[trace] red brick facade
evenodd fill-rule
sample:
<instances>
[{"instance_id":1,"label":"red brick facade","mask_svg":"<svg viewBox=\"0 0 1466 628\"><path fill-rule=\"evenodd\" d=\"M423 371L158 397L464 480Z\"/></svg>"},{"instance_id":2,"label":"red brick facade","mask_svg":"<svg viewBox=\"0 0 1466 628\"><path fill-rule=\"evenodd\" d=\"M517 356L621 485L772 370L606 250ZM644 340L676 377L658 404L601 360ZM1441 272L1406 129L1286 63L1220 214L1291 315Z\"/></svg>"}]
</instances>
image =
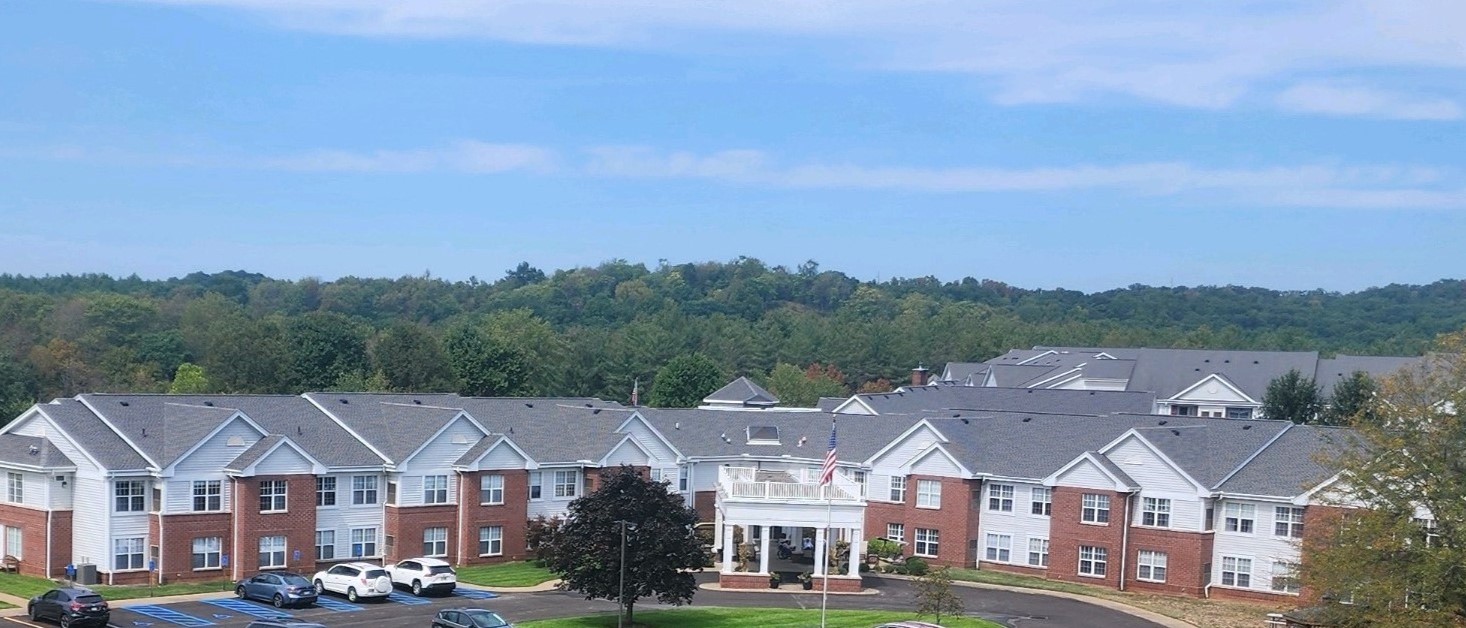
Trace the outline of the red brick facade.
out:
<instances>
[{"instance_id":1,"label":"red brick facade","mask_svg":"<svg viewBox=\"0 0 1466 628\"><path fill-rule=\"evenodd\" d=\"M1202 595L1209 575L1205 570L1212 561L1214 535L1209 532L1192 532L1140 527L1132 527L1130 531L1129 548L1125 578L1127 590L1189 595L1196 596ZM1162 552L1167 555L1165 583L1143 581L1138 578L1139 553L1144 550Z\"/></svg>"},{"instance_id":2,"label":"red brick facade","mask_svg":"<svg viewBox=\"0 0 1466 628\"><path fill-rule=\"evenodd\" d=\"M233 547L234 531L231 513L214 512L197 514L155 515L151 516L154 539L163 539L160 560L160 574L164 582L217 580L226 577L230 569L222 567L194 570L193 565L193 543L195 539L208 538L221 538L221 555L229 555L232 563L241 554L258 554L257 539L254 546ZM156 532L161 519L161 537ZM313 546L309 554L313 559ZM258 510L257 498L254 507Z\"/></svg>"},{"instance_id":3,"label":"red brick facade","mask_svg":"<svg viewBox=\"0 0 1466 628\"><path fill-rule=\"evenodd\" d=\"M58 510L51 513L51 539L52 561L50 577L64 577L66 565L71 564L73 547L73 530L74 512L70 510Z\"/></svg>"},{"instance_id":4,"label":"red brick facade","mask_svg":"<svg viewBox=\"0 0 1466 628\"><path fill-rule=\"evenodd\" d=\"M1054 579L1118 588L1121 569L1121 549L1127 500L1124 494L1107 491L1060 486L1053 489L1050 525L1050 557L1049 578ZM1081 522L1082 498L1084 494L1108 495L1110 499L1109 524L1091 524ZM1106 549L1105 575L1101 577L1079 574L1080 546ZM1133 563L1127 563L1125 569L1133 569Z\"/></svg>"},{"instance_id":5,"label":"red brick facade","mask_svg":"<svg viewBox=\"0 0 1466 628\"><path fill-rule=\"evenodd\" d=\"M20 565L20 573L40 577L46 576L47 520L47 511L10 504L0 504L0 524L8 528L17 527L22 530ZM53 569L58 558L52 555ZM62 568L68 563L60 562ZM13 554L8 547L7 553Z\"/></svg>"},{"instance_id":6,"label":"red brick facade","mask_svg":"<svg viewBox=\"0 0 1466 628\"><path fill-rule=\"evenodd\" d=\"M977 538L978 514L972 494L980 489L980 482L931 476L911 475L907 479L904 503L900 504L873 500L867 503L865 539L886 538L888 523L904 523L905 556L916 555L916 529L936 530L938 535L938 549L936 557L922 557L932 564L959 567L970 567L974 565L975 553L968 551L970 539ZM941 487L940 509L916 507L918 482L922 480L939 480ZM873 491L888 491L888 487L873 487ZM887 497L889 493L878 493L875 497Z\"/></svg>"},{"instance_id":7,"label":"red brick facade","mask_svg":"<svg viewBox=\"0 0 1466 628\"><path fill-rule=\"evenodd\" d=\"M459 486L459 503L463 505L463 525L456 535L460 542L455 546L455 564L482 564L522 560L527 557L526 536L529 472L524 470L494 470L461 474ZM479 546L480 528L486 526L502 526L502 556L480 556ZM482 476L503 475L503 504L482 504L480 492Z\"/></svg>"},{"instance_id":8,"label":"red brick facade","mask_svg":"<svg viewBox=\"0 0 1466 628\"><path fill-rule=\"evenodd\" d=\"M235 528L238 532L235 543L226 543L226 547L233 546L236 551L231 556L230 577L237 580L260 569L260 541L261 537L285 536L285 568L302 573L312 573L315 568L314 552L316 522L315 475L284 475L241 478L233 480L233 511ZM282 512L261 512L260 495L261 483L267 481L286 481L286 510Z\"/></svg>"},{"instance_id":9,"label":"red brick facade","mask_svg":"<svg viewBox=\"0 0 1466 628\"><path fill-rule=\"evenodd\" d=\"M716 515L716 491L701 491L694 493L694 507L697 513L700 522L711 522L715 521Z\"/></svg>"},{"instance_id":10,"label":"red brick facade","mask_svg":"<svg viewBox=\"0 0 1466 628\"><path fill-rule=\"evenodd\" d=\"M429 555L424 550L424 531L430 528L447 528L446 550L448 554L443 558L451 560L453 549L458 542L457 526L458 522L457 506L452 504L420 506L402 506L386 505L384 520L385 535L393 541L386 544L383 550L383 562L394 562L408 558ZM476 527L472 541L477 542ZM523 518L519 524L523 535Z\"/></svg>"}]
</instances>

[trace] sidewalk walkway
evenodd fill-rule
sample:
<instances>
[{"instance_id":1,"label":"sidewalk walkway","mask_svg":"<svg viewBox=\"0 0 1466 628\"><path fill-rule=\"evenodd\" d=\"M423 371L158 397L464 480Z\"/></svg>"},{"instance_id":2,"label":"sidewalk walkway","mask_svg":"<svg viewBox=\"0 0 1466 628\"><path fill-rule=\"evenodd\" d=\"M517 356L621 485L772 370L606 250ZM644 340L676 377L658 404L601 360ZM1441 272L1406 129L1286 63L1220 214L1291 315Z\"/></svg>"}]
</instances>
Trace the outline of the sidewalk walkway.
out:
<instances>
[{"instance_id":1,"label":"sidewalk walkway","mask_svg":"<svg viewBox=\"0 0 1466 628\"><path fill-rule=\"evenodd\" d=\"M1107 608L1147 620L1168 628L1198 628L1193 624L1151 611L1108 599L1066 592L993 584L953 580L952 585L973 588L1039 595L1069 599ZM880 574L878 577L918 581L917 577L894 574Z\"/></svg>"}]
</instances>

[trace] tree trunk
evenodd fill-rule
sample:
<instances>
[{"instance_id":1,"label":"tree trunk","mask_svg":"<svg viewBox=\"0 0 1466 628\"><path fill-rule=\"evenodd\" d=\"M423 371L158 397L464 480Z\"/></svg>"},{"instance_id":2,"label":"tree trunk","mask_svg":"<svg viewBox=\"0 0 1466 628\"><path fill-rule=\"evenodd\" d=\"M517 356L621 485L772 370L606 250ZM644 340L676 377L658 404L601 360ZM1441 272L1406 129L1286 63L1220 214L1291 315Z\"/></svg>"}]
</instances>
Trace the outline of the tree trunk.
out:
<instances>
[{"instance_id":1,"label":"tree trunk","mask_svg":"<svg viewBox=\"0 0 1466 628\"><path fill-rule=\"evenodd\" d=\"M633 602L628 602L625 606L625 626L628 628L634 628L633 613Z\"/></svg>"}]
</instances>

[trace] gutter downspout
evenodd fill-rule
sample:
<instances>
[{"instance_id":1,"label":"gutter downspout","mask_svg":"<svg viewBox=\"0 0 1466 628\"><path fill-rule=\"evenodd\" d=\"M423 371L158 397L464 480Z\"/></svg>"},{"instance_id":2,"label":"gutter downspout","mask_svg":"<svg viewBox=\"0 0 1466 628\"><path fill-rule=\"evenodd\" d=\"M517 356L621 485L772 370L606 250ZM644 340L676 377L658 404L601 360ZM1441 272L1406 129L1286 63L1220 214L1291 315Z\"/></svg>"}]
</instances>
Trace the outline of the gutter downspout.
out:
<instances>
[{"instance_id":1,"label":"gutter downspout","mask_svg":"<svg viewBox=\"0 0 1466 628\"><path fill-rule=\"evenodd\" d=\"M53 523L53 512L48 504L46 519L46 539L45 562L45 577L50 578L52 575L52 545Z\"/></svg>"},{"instance_id":2,"label":"gutter downspout","mask_svg":"<svg viewBox=\"0 0 1466 628\"><path fill-rule=\"evenodd\" d=\"M1125 591L1126 574L1128 559L1128 541L1130 529L1130 518L1132 502L1136 492L1126 493L1123 519L1121 555L1120 567L1121 568L1118 580L1120 591Z\"/></svg>"},{"instance_id":3,"label":"gutter downspout","mask_svg":"<svg viewBox=\"0 0 1466 628\"><path fill-rule=\"evenodd\" d=\"M165 541L164 521L161 510L156 515L158 523L159 537L159 553L156 564L157 570L157 584L160 585L164 584L164 576L165 572L164 565L167 545Z\"/></svg>"},{"instance_id":4,"label":"gutter downspout","mask_svg":"<svg viewBox=\"0 0 1466 628\"><path fill-rule=\"evenodd\" d=\"M465 497L466 487L465 476L464 472L460 470L456 470L458 477L459 489L457 515L457 531L458 541L456 550L457 558L457 564L460 566L464 565L464 550L466 541L465 516L466 501Z\"/></svg>"}]
</instances>

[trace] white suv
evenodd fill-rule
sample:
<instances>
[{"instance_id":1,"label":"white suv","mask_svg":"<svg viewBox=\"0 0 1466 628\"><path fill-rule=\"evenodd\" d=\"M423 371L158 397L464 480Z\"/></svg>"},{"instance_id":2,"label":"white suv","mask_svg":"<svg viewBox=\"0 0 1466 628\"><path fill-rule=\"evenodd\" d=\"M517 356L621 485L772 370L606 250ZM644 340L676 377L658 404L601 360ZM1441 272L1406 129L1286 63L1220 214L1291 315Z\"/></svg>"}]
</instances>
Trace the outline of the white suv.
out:
<instances>
[{"instance_id":1,"label":"white suv","mask_svg":"<svg viewBox=\"0 0 1466 628\"><path fill-rule=\"evenodd\" d=\"M410 588L414 595L422 596L426 592L434 591L450 593L456 588L456 572L447 562L434 558L413 558L401 561L387 569L393 585Z\"/></svg>"},{"instance_id":2,"label":"white suv","mask_svg":"<svg viewBox=\"0 0 1466 628\"><path fill-rule=\"evenodd\" d=\"M313 582L318 594L323 594L328 591L345 595L347 599L354 602L363 597L387 597L393 590L391 578L383 567L362 562L350 562L336 565L315 574Z\"/></svg>"}]
</instances>

